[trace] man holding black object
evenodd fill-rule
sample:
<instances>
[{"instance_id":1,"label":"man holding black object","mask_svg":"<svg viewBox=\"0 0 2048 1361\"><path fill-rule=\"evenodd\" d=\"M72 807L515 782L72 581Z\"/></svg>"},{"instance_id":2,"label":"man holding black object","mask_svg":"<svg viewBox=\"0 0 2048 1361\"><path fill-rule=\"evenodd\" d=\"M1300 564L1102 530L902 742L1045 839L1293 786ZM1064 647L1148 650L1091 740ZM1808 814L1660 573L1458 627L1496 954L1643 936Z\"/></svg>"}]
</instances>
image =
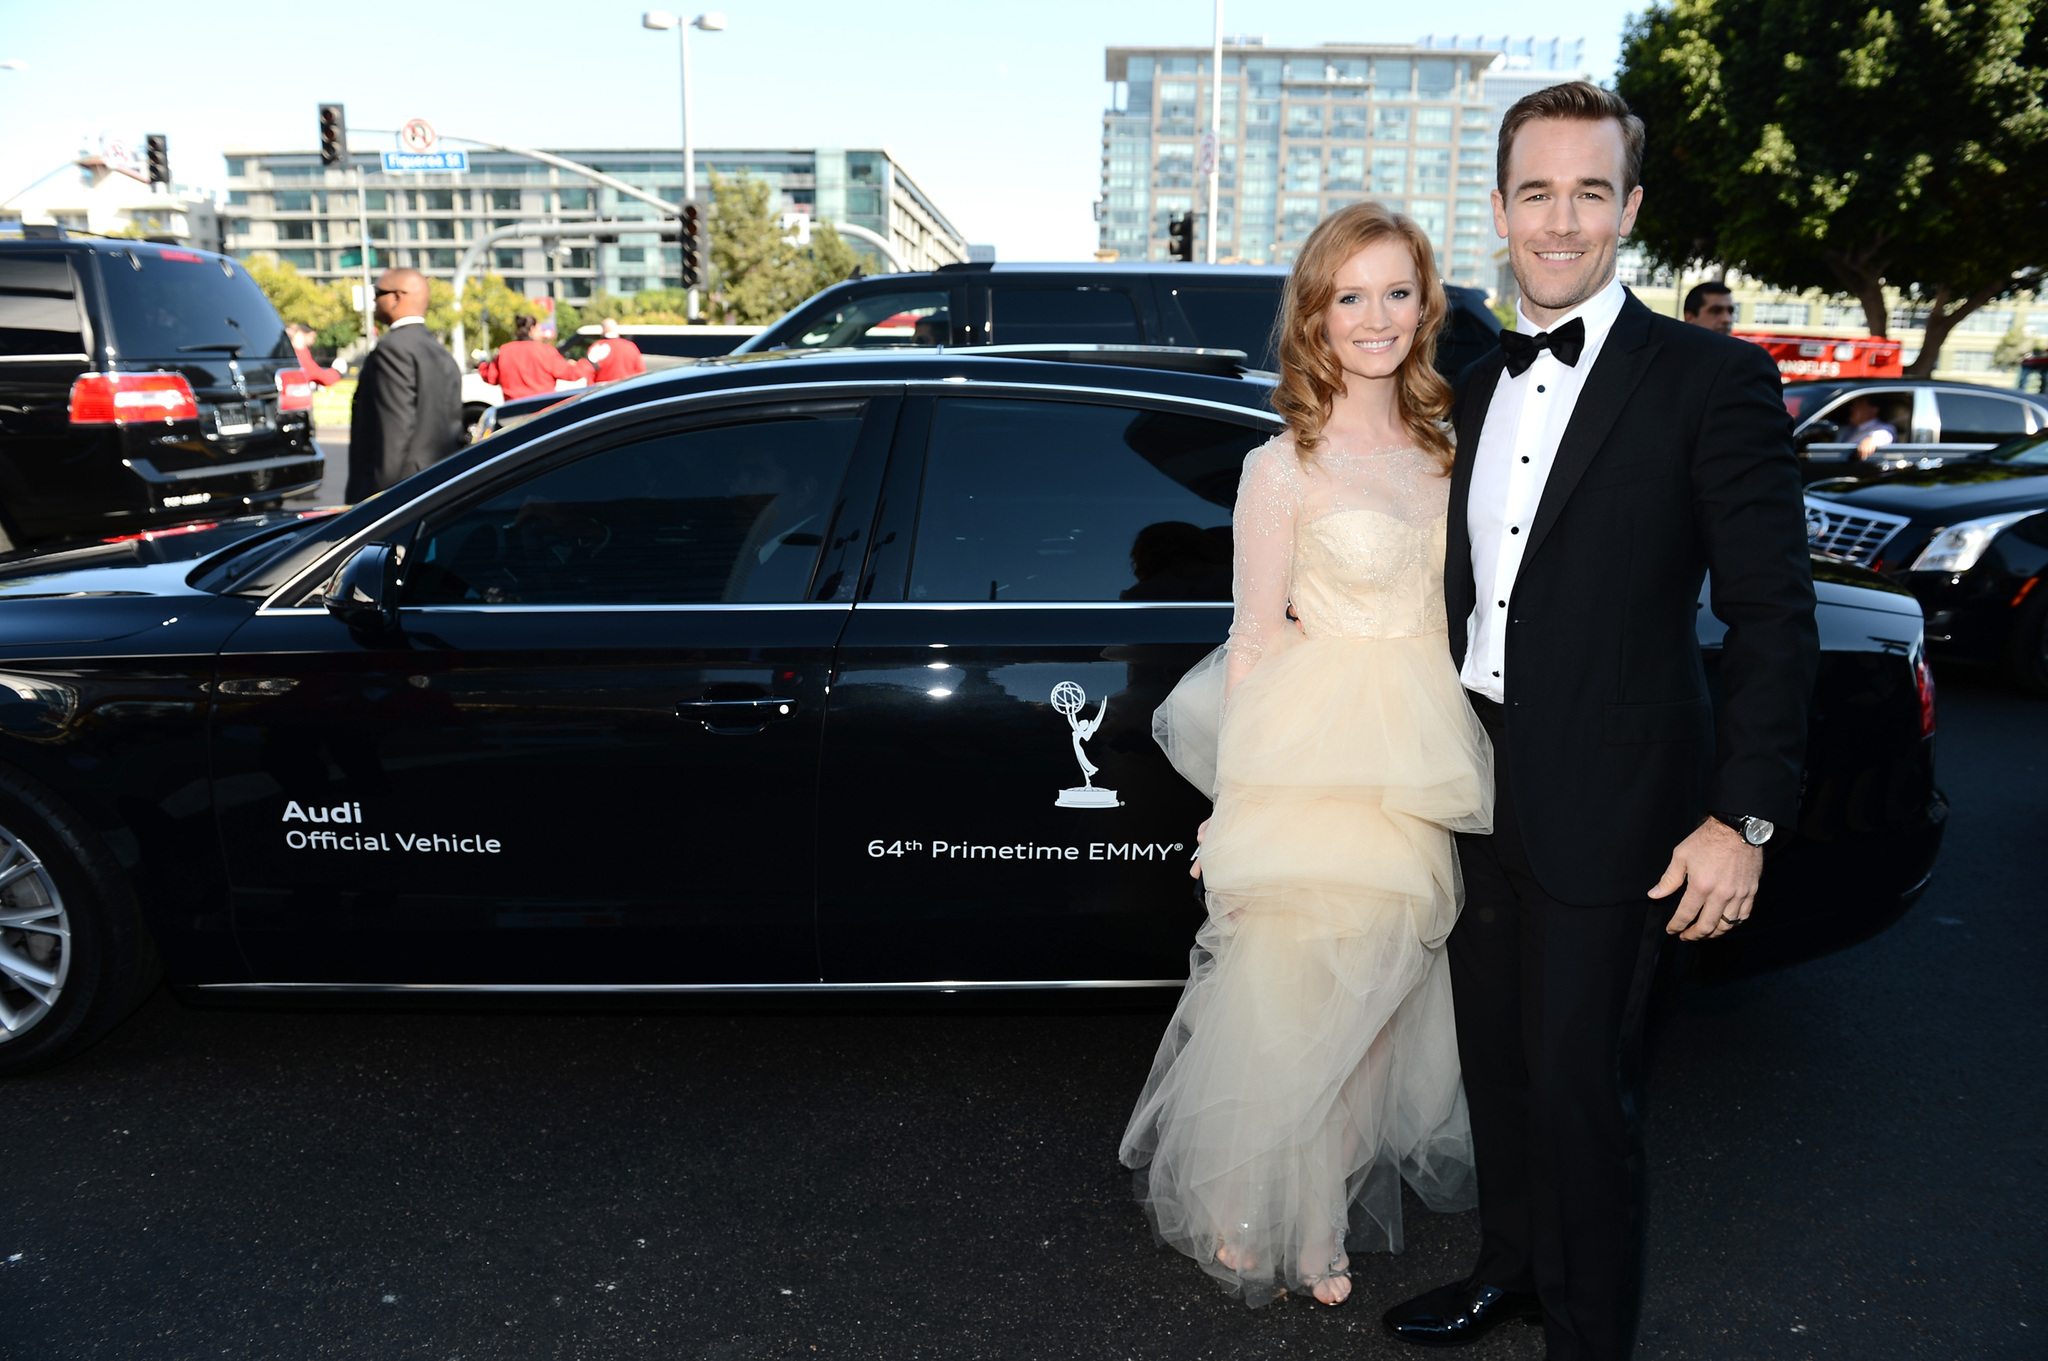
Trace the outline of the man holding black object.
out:
<instances>
[{"instance_id":1,"label":"man holding black object","mask_svg":"<svg viewBox=\"0 0 2048 1361\"><path fill-rule=\"evenodd\" d=\"M455 452L464 444L460 369L423 323L429 302L429 282L416 269L392 268L378 276L374 310L388 330L363 363L351 409L350 466L345 498L353 503L393 485Z\"/></svg>"},{"instance_id":2,"label":"man holding black object","mask_svg":"<svg viewBox=\"0 0 2048 1361\"><path fill-rule=\"evenodd\" d=\"M1386 1312L1393 1334L1426 1347L1469 1343L1510 1318L1542 1319L1550 1361L1609 1361L1632 1353L1641 1300L1644 1158L1636 1099L1645 1001L1662 939L1718 937L1750 916L1768 839L1795 819L1818 644L1798 473L1777 370L1762 348L1652 313L1615 281L1615 255L1637 212L1643 127L1618 96L1580 81L1536 91L1511 107L1501 126L1495 213L1521 292L1519 327L1462 376L1444 582L1453 659L1496 752L1495 832L1459 837L1467 900L1449 943L1460 1056L1475 1141L1483 1243L1472 1275ZM1711 570L1713 611L1726 625L1718 703L1710 701L1695 631L1697 594Z\"/></svg>"}]
</instances>

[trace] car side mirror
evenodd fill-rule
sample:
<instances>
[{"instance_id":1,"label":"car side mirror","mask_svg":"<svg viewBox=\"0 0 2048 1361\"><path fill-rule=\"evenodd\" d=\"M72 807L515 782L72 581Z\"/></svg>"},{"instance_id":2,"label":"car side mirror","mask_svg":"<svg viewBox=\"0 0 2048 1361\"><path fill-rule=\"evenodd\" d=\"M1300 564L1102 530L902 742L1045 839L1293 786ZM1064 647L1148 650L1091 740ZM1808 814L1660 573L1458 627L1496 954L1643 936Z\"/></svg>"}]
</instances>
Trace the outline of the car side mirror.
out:
<instances>
[{"instance_id":1,"label":"car side mirror","mask_svg":"<svg viewBox=\"0 0 2048 1361\"><path fill-rule=\"evenodd\" d=\"M1797 437L1796 446L1802 451L1814 444L1839 442L1841 428L1833 422L1825 420L1817 420L1801 431Z\"/></svg>"},{"instance_id":2,"label":"car side mirror","mask_svg":"<svg viewBox=\"0 0 2048 1361\"><path fill-rule=\"evenodd\" d=\"M339 570L329 591L322 596L322 604L331 616L355 632L373 635L396 633L398 626L399 568L403 557L402 547L386 543L370 543L359 549Z\"/></svg>"}]
</instances>

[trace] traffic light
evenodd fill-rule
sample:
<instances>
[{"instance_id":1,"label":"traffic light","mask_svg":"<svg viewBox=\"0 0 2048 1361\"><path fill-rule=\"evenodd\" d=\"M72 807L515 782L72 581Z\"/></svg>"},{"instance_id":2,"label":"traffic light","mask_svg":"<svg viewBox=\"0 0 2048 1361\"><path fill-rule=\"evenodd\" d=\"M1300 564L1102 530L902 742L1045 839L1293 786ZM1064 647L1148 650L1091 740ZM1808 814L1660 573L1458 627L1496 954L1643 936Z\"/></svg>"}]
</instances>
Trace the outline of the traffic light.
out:
<instances>
[{"instance_id":1,"label":"traffic light","mask_svg":"<svg viewBox=\"0 0 2048 1361\"><path fill-rule=\"evenodd\" d=\"M678 225L681 282L685 288L696 288L701 282L700 258L701 216L698 204L691 202L683 205Z\"/></svg>"},{"instance_id":2,"label":"traffic light","mask_svg":"<svg viewBox=\"0 0 2048 1361\"><path fill-rule=\"evenodd\" d=\"M148 183L169 186L171 181L168 153L167 136L160 134L150 134L145 137Z\"/></svg>"},{"instance_id":3,"label":"traffic light","mask_svg":"<svg viewBox=\"0 0 2048 1361\"><path fill-rule=\"evenodd\" d=\"M1169 234L1169 257L1179 261L1192 263L1195 258L1195 216L1191 211L1174 216L1170 223Z\"/></svg>"},{"instance_id":4,"label":"traffic light","mask_svg":"<svg viewBox=\"0 0 2048 1361\"><path fill-rule=\"evenodd\" d=\"M318 105L319 131L322 164L328 166L342 165L347 159L347 137L343 104L326 103Z\"/></svg>"}]
</instances>

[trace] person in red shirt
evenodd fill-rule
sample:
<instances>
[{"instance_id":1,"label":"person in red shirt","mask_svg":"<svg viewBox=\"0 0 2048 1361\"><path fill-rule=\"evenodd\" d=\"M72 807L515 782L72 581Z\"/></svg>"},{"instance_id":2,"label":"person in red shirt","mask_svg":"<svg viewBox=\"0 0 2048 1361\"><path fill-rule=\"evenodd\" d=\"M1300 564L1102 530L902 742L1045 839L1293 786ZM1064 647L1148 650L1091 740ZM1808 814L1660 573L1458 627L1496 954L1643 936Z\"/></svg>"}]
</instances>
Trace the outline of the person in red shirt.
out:
<instances>
[{"instance_id":1,"label":"person in red shirt","mask_svg":"<svg viewBox=\"0 0 2048 1361\"><path fill-rule=\"evenodd\" d=\"M316 334L312 329L301 324L291 323L286 326L286 331L294 350L300 369L312 383L325 387L340 381L342 374L336 369L323 367L314 360L310 348L316 338Z\"/></svg>"},{"instance_id":2,"label":"person in red shirt","mask_svg":"<svg viewBox=\"0 0 2048 1361\"><path fill-rule=\"evenodd\" d=\"M621 336L619 322L607 317L602 324L602 338L590 346L587 352L587 361L595 365L595 381L601 383L627 378L647 371L641 351L634 342Z\"/></svg>"},{"instance_id":3,"label":"person in red shirt","mask_svg":"<svg viewBox=\"0 0 2048 1361\"><path fill-rule=\"evenodd\" d=\"M536 323L532 316L522 314L515 318L515 339L500 347L495 357L479 365L479 374L485 382L499 387L507 401L536 394L556 391L556 380L589 380L594 374L594 367L582 361L570 361L545 342L531 338Z\"/></svg>"}]
</instances>

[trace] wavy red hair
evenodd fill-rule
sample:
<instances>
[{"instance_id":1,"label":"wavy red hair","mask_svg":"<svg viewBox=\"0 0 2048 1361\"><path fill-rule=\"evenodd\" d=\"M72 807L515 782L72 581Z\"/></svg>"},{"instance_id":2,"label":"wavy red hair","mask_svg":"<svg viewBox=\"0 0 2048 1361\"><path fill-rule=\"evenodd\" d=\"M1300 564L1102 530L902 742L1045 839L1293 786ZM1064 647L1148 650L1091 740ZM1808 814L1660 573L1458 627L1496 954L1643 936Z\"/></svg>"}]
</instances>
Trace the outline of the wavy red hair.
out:
<instances>
[{"instance_id":1,"label":"wavy red hair","mask_svg":"<svg viewBox=\"0 0 2048 1361\"><path fill-rule=\"evenodd\" d=\"M1298 454L1306 460L1319 450L1336 395L1343 390L1345 375L1327 335L1325 315L1335 295L1337 270L1360 251L1391 236L1403 240L1413 260L1423 308L1412 346L1397 372L1397 412L1417 446L1437 459L1447 473L1454 457L1453 439L1444 425L1453 404L1453 389L1434 369L1436 342L1447 315L1447 301L1430 242L1413 220L1372 201L1351 204L1322 220L1304 243L1287 282L1277 323L1277 351L1280 373L1272 404L1294 433Z\"/></svg>"}]
</instances>

